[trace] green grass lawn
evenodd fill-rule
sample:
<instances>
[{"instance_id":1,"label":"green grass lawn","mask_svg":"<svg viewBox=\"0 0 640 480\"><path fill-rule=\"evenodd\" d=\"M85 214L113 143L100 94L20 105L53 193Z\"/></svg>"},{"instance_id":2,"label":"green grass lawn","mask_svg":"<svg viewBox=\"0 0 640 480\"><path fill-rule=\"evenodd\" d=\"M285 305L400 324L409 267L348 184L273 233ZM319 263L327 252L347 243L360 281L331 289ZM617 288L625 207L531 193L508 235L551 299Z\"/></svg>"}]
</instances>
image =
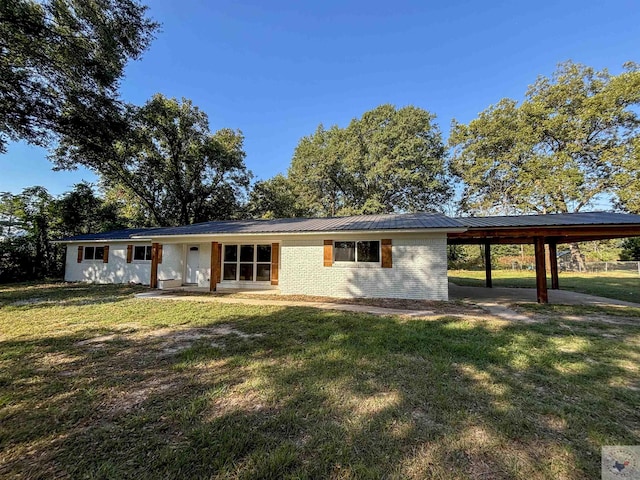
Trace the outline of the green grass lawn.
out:
<instances>
[{"instance_id":1,"label":"green grass lawn","mask_svg":"<svg viewBox=\"0 0 640 480\"><path fill-rule=\"evenodd\" d=\"M301 308L243 306L200 302L133 299L131 287L35 285L0 287L0 478L137 478L211 478L218 479L291 478L577 479L600 478L600 445L640 444L640 325L618 316L613 323L579 319L559 312L549 321L525 325L482 318L471 320L451 316L430 320L383 317Z\"/></svg>"},{"instance_id":2,"label":"green grass lawn","mask_svg":"<svg viewBox=\"0 0 640 480\"><path fill-rule=\"evenodd\" d=\"M636 272L601 272L596 274L584 273L565 272L559 274L560 289L568 290L617 299L640 303L640 275ZM535 288L535 271L493 270L492 275L494 287L508 287ZM448 274L450 281L462 286L485 286L485 271L450 270ZM548 285L551 286L551 281L548 277Z\"/></svg>"}]
</instances>

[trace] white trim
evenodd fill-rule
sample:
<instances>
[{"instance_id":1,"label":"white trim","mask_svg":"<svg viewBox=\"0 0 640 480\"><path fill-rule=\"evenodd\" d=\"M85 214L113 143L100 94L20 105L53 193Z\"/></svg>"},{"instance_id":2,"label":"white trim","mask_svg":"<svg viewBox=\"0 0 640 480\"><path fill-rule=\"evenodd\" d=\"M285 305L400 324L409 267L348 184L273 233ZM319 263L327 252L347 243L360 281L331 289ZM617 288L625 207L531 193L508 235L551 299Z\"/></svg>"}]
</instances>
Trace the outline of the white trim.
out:
<instances>
[{"instance_id":1,"label":"white trim","mask_svg":"<svg viewBox=\"0 0 640 480\"><path fill-rule=\"evenodd\" d=\"M106 243L110 242L123 243L137 243L148 243L151 237L147 238L141 238L135 237L137 238L117 239L111 239L89 240L54 240L50 243L57 244L72 244L95 243Z\"/></svg>"},{"instance_id":2,"label":"white trim","mask_svg":"<svg viewBox=\"0 0 640 480\"><path fill-rule=\"evenodd\" d=\"M285 236L315 236L338 235L380 235L405 233L412 234L431 234L462 233L467 231L467 228L427 228L423 229L398 229L376 230L353 230L321 231L305 232L301 231L281 232L248 232L226 233L186 234L141 237L137 236L131 237L138 240L165 239L198 238L241 237L262 236L267 237L276 236L280 237Z\"/></svg>"}]
</instances>

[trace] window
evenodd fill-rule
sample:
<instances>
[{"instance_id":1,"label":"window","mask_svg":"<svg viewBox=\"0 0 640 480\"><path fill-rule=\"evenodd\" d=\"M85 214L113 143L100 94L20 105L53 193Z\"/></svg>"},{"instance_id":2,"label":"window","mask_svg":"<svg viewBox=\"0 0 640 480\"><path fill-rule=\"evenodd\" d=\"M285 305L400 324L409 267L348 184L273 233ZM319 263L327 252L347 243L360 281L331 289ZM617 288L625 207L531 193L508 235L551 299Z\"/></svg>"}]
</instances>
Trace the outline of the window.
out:
<instances>
[{"instance_id":1,"label":"window","mask_svg":"<svg viewBox=\"0 0 640 480\"><path fill-rule=\"evenodd\" d=\"M98 247L88 246L84 248L84 260L104 260L104 247Z\"/></svg>"},{"instance_id":2,"label":"window","mask_svg":"<svg viewBox=\"0 0 640 480\"><path fill-rule=\"evenodd\" d=\"M223 280L234 281L270 281L271 277L271 244L262 245L246 244L244 245L224 245L223 273Z\"/></svg>"},{"instance_id":3,"label":"window","mask_svg":"<svg viewBox=\"0 0 640 480\"><path fill-rule=\"evenodd\" d=\"M380 241L336 241L334 244L334 261L339 262L380 263Z\"/></svg>"},{"instance_id":4,"label":"window","mask_svg":"<svg viewBox=\"0 0 640 480\"><path fill-rule=\"evenodd\" d=\"M237 280L237 262L238 258L237 254L238 246L236 245L225 245L224 250L224 261L223 276L223 280Z\"/></svg>"},{"instance_id":5,"label":"window","mask_svg":"<svg viewBox=\"0 0 640 480\"><path fill-rule=\"evenodd\" d=\"M150 246L135 246L134 249L134 254L133 258L134 260L143 261L151 260L152 247Z\"/></svg>"}]
</instances>

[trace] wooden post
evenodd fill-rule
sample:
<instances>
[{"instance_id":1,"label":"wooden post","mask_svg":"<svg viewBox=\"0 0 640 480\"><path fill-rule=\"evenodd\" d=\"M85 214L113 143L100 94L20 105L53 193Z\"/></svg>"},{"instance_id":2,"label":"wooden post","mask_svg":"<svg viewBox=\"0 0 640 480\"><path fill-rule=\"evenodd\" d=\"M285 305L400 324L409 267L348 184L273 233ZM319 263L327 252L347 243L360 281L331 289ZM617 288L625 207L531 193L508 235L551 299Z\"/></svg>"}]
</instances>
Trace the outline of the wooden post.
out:
<instances>
[{"instance_id":1,"label":"wooden post","mask_svg":"<svg viewBox=\"0 0 640 480\"><path fill-rule=\"evenodd\" d=\"M487 240L484 245L485 268L486 278L486 288L492 288L492 278L491 257L491 253L490 242Z\"/></svg>"},{"instance_id":2,"label":"wooden post","mask_svg":"<svg viewBox=\"0 0 640 480\"><path fill-rule=\"evenodd\" d=\"M210 279L210 291L212 292L216 291L216 287L218 276L218 270L220 267L220 262L219 253L218 242L211 242L211 251Z\"/></svg>"},{"instance_id":3,"label":"wooden post","mask_svg":"<svg viewBox=\"0 0 640 480\"><path fill-rule=\"evenodd\" d=\"M544 237L534 236L535 253L536 275L537 302L544 304L548 303L548 296L546 274L545 249L544 244Z\"/></svg>"},{"instance_id":4,"label":"wooden post","mask_svg":"<svg viewBox=\"0 0 640 480\"><path fill-rule=\"evenodd\" d=\"M157 280L158 274L157 276L158 265L159 243L152 243L152 248L150 280L150 288L157 288L158 284Z\"/></svg>"},{"instance_id":5,"label":"wooden post","mask_svg":"<svg viewBox=\"0 0 640 480\"><path fill-rule=\"evenodd\" d=\"M555 241L549 242L549 259L550 263L551 283L551 289L555 290L559 289L558 266L557 259L557 245Z\"/></svg>"}]
</instances>

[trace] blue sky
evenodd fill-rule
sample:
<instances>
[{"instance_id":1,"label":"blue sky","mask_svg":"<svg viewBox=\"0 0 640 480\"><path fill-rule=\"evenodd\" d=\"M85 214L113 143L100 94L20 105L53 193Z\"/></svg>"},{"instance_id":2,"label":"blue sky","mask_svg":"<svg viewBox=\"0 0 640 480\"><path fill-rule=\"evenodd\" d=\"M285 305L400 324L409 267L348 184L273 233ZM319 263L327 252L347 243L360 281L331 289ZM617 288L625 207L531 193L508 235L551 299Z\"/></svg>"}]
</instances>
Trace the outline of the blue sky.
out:
<instances>
[{"instance_id":1,"label":"blue sky","mask_svg":"<svg viewBox=\"0 0 640 480\"><path fill-rule=\"evenodd\" d=\"M375 1L271 1L147 0L152 18L162 23L162 29L142 60L129 65L120 90L125 101L141 104L158 91L169 97L189 98L209 115L212 130L227 127L241 129L245 136L246 165L261 180L286 171L299 138L312 133L319 123L344 126L353 118L381 104L415 105L437 114L437 122L446 138L452 118L466 122L503 97L520 99L538 75L550 75L558 63L569 59L617 74L626 60L640 61L640 1L625 0L595 1L495 1L491 2ZM60 194L82 179L96 180L89 171L53 172L45 150L20 144L10 144L8 153L0 156L0 190L17 192L30 185L44 185L52 194Z\"/></svg>"}]
</instances>

